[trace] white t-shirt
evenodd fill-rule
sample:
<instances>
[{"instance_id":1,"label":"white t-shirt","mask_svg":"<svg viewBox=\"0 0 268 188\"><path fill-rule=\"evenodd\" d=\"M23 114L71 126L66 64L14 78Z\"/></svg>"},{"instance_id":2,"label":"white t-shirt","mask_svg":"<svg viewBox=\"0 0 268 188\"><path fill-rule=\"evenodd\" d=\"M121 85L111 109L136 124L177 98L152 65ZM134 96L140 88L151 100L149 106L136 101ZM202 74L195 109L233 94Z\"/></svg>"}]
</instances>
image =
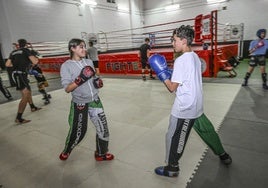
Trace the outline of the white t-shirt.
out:
<instances>
[{"instance_id":1,"label":"white t-shirt","mask_svg":"<svg viewBox=\"0 0 268 188\"><path fill-rule=\"evenodd\" d=\"M202 82L201 63L199 58L196 53L192 52L186 52L175 60L173 72L171 80L173 82L180 83L176 91L176 95L174 103L172 109L171 114L177 118L188 119L193 119L199 117L203 112L203 99Z\"/></svg>"}]
</instances>

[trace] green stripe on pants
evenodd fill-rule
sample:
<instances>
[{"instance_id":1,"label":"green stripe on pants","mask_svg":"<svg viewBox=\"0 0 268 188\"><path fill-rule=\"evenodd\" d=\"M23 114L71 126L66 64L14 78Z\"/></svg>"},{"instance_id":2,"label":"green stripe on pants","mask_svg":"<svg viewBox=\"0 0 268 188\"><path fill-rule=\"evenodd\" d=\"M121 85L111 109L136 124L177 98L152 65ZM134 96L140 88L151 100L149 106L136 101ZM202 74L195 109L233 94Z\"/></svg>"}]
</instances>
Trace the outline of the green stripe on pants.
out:
<instances>
[{"instance_id":1,"label":"green stripe on pants","mask_svg":"<svg viewBox=\"0 0 268 188\"><path fill-rule=\"evenodd\" d=\"M214 153L214 154L219 155L224 153L225 152L219 137L215 130L215 129L211 122L206 116L207 115L203 114L198 118L196 119L193 127L194 129L205 143L211 148Z\"/></svg>"}]
</instances>

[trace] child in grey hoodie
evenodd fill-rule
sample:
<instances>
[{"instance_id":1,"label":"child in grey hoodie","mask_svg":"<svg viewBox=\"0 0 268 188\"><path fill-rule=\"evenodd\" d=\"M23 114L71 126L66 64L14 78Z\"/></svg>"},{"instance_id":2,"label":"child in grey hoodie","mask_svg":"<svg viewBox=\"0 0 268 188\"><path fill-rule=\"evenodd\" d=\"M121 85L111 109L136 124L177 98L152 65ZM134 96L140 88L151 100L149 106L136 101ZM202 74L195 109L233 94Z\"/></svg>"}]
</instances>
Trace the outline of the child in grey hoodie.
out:
<instances>
[{"instance_id":1,"label":"child in grey hoodie","mask_svg":"<svg viewBox=\"0 0 268 188\"><path fill-rule=\"evenodd\" d=\"M72 98L69 116L69 124L70 126L68 135L66 139L65 147L63 151L59 157L62 160L66 160L69 156L74 147L82 140L86 133L88 120L88 116L94 125L96 129L96 145L95 158L97 161L110 160L114 159L114 155L108 152L109 135L109 131L106 118L101 101L98 95L99 88L103 87L103 83L101 79L95 75L95 71L93 63L90 59L85 59L86 53L86 46L84 41L80 39L71 39L69 42L68 47L70 54L70 59L63 63L60 70L61 82L64 88L67 93L71 92Z\"/></svg>"}]
</instances>

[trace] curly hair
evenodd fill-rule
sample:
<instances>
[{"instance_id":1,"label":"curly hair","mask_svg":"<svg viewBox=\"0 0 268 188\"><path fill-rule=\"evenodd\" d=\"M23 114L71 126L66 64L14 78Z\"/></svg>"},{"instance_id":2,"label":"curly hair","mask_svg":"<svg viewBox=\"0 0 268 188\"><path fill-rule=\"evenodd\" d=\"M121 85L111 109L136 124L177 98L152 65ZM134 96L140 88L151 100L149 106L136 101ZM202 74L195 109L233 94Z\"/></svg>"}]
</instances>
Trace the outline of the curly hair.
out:
<instances>
[{"instance_id":1,"label":"curly hair","mask_svg":"<svg viewBox=\"0 0 268 188\"><path fill-rule=\"evenodd\" d=\"M194 32L193 28L189 25L185 26L186 25L184 25L180 26L181 27L175 29L173 32L173 36L175 35L181 39L186 39L187 41L187 45L191 45L193 41L194 37Z\"/></svg>"}]
</instances>

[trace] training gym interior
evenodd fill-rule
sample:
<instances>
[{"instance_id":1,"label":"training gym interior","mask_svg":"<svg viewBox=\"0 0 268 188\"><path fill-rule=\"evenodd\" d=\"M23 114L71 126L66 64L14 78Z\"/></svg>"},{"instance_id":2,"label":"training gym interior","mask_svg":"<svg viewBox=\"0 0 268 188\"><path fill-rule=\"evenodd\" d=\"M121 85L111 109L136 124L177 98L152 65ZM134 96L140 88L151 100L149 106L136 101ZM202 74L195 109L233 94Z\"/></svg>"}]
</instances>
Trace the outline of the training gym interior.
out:
<instances>
[{"instance_id":1,"label":"training gym interior","mask_svg":"<svg viewBox=\"0 0 268 188\"><path fill-rule=\"evenodd\" d=\"M251 41L257 39L256 32L260 29L268 29L267 12L268 1L264 0L93 0L0 0L0 74L2 85L12 94L12 99L8 100L1 91L0 96L0 188L135 188L139 187L154 188L166 187L177 188L268 188L267 176L268 172L268 130L268 90L263 89L261 69L257 66L248 81L248 86L242 87L248 69L250 58L249 49ZM167 59L168 66L172 68L176 57L170 40L173 30L183 25L190 25L196 31L192 48L198 55L204 67L202 74L203 81L204 111L213 124L220 138L224 148L232 158L232 164L227 166L222 164L218 156L206 145L195 131L191 131L182 157L179 162L180 170L178 177L164 177L155 175L154 168L165 163L165 138L175 94L169 92L165 86L158 78L143 80L141 73L141 63L139 57L139 48L146 38L150 38L150 55L161 54ZM59 160L59 155L64 147L69 128L68 119L71 98L71 94L65 92L61 83L60 69L62 64L69 59L68 42L73 38L83 39L87 44L91 41L98 50L100 75L104 85L98 92L103 104L110 132L109 151L116 157L111 161L98 161L94 159L96 132L94 125L89 121L86 135L66 161ZM36 50L39 54L39 64L48 83L46 90L51 96L49 103L44 102L42 94L38 91L37 82L34 76L28 75L34 104L42 109L33 113L28 105L22 115L31 122L18 125L15 120L21 95L14 85L10 71L5 65L10 53L18 47L18 39L27 39L28 48Z\"/></svg>"}]
</instances>

